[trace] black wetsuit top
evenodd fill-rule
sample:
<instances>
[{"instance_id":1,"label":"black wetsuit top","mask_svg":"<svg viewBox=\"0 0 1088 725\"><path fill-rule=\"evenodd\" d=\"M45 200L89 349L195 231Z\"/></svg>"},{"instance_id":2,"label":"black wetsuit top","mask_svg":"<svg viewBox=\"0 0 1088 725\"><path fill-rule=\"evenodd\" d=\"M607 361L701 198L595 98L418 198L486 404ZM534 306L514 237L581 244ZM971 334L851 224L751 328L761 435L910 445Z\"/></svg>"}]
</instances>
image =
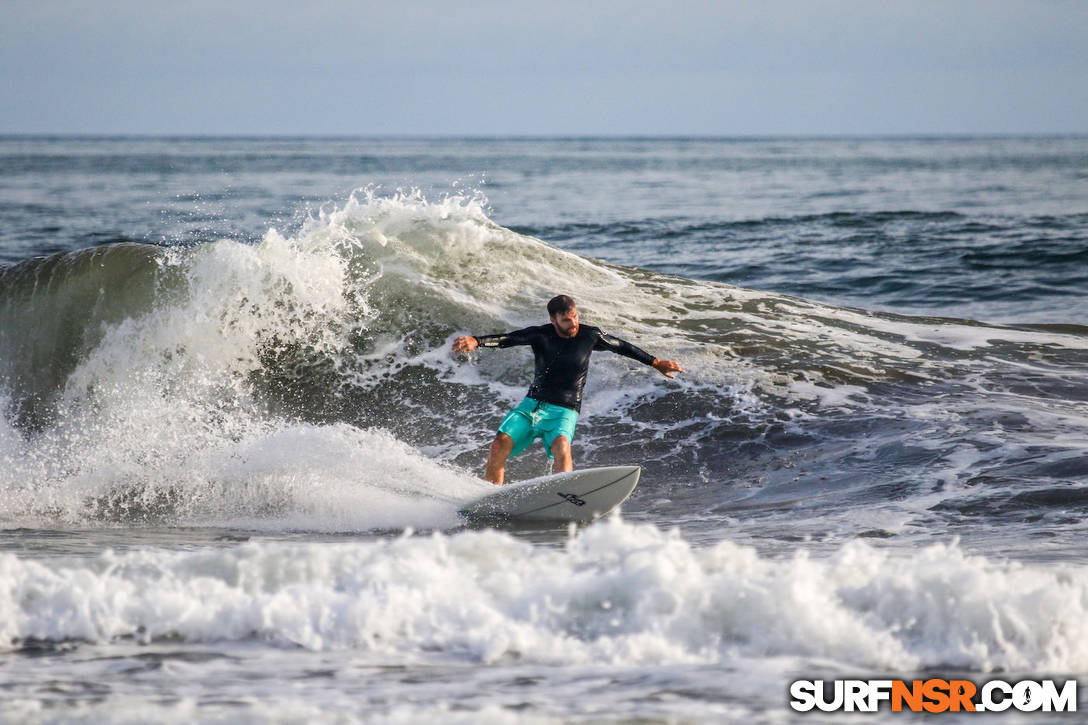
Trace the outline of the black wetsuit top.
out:
<instances>
[{"instance_id":1,"label":"black wetsuit top","mask_svg":"<svg viewBox=\"0 0 1088 725\"><path fill-rule=\"evenodd\" d=\"M504 348L521 345L531 345L535 358L535 376L526 396L531 398L579 411L591 354L594 350L608 350L649 365L656 359L645 351L623 340L604 333L597 327L582 324L574 338L561 338L551 323L502 334L475 337L480 346Z\"/></svg>"}]
</instances>

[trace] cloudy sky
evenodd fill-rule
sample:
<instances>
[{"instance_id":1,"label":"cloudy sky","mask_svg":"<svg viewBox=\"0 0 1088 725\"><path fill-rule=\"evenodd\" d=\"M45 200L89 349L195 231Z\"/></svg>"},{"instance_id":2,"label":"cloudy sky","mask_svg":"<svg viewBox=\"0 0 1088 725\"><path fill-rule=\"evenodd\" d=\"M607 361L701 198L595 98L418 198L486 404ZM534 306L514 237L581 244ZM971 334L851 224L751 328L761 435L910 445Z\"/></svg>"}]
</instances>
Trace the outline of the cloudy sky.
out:
<instances>
[{"instance_id":1,"label":"cloudy sky","mask_svg":"<svg viewBox=\"0 0 1088 725\"><path fill-rule=\"evenodd\" d=\"M1088 133L1088 0L810 0L626 1L348 0L0 0L0 133L55 133L555 135L578 134L756 135L966 133Z\"/></svg>"}]
</instances>

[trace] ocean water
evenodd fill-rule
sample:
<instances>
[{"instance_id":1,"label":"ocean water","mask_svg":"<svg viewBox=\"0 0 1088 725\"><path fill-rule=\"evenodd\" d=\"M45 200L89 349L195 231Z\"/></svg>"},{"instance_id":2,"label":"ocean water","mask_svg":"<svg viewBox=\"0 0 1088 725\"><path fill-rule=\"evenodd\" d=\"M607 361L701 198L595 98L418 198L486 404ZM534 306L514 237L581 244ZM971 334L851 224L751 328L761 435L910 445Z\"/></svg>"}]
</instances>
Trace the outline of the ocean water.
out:
<instances>
[{"instance_id":1,"label":"ocean water","mask_svg":"<svg viewBox=\"0 0 1088 725\"><path fill-rule=\"evenodd\" d=\"M793 679L957 677L979 680L1088 677L1088 138L660 139L4 138L0 144L0 722L21 722L791 722L788 686ZM461 504L491 489L478 479L497 420L525 393L532 361L525 348L449 355L451 339L544 322L543 302L558 292L576 297L584 319L687 368L674 381L618 356L595 354L574 449L576 466L641 463L644 477L620 514L584 527L472 528L456 514ZM512 480L546 472L540 447L510 462Z\"/></svg>"}]
</instances>

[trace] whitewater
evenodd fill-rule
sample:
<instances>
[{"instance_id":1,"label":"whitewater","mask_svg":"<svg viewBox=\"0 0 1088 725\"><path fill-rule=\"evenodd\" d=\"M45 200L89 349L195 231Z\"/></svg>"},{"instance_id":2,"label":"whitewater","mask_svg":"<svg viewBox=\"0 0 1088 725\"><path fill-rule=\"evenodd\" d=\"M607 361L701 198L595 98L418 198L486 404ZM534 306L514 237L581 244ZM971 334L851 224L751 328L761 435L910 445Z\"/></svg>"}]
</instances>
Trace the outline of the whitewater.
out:
<instances>
[{"instance_id":1,"label":"whitewater","mask_svg":"<svg viewBox=\"0 0 1088 725\"><path fill-rule=\"evenodd\" d=\"M0 715L4 722L407 722L792 721L787 685L795 679L955 677L1020 679L1088 675L1088 573L1084 545L1088 499L1088 303L1088 142L1083 139L716 140L60 139L2 138L0 151ZM616 355L595 354L574 447L576 466L642 464L643 480L620 514L584 527L471 528L456 512L491 487L478 478L498 419L525 394L532 361L521 348L450 355L452 338L541 324L548 297L573 295L585 320L686 368L672 381ZM515 481L546 472L539 446L507 466Z\"/></svg>"}]
</instances>

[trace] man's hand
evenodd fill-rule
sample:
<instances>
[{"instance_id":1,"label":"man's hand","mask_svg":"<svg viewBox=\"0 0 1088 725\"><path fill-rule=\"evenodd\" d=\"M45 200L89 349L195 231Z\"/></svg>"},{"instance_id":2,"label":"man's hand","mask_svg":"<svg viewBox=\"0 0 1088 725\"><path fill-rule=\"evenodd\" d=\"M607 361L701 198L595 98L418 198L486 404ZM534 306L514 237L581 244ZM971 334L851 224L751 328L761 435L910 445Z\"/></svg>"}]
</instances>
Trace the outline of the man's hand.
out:
<instances>
[{"instance_id":1,"label":"man's hand","mask_svg":"<svg viewBox=\"0 0 1088 725\"><path fill-rule=\"evenodd\" d=\"M680 373L685 372L677 362L668 360L661 360L655 359L652 365L654 368L670 379L674 378L674 375L669 373Z\"/></svg>"},{"instance_id":2,"label":"man's hand","mask_svg":"<svg viewBox=\"0 0 1088 725\"><path fill-rule=\"evenodd\" d=\"M467 353L475 350L478 346L478 342L474 337L468 336L460 336L455 339L451 348L453 353Z\"/></svg>"}]
</instances>

